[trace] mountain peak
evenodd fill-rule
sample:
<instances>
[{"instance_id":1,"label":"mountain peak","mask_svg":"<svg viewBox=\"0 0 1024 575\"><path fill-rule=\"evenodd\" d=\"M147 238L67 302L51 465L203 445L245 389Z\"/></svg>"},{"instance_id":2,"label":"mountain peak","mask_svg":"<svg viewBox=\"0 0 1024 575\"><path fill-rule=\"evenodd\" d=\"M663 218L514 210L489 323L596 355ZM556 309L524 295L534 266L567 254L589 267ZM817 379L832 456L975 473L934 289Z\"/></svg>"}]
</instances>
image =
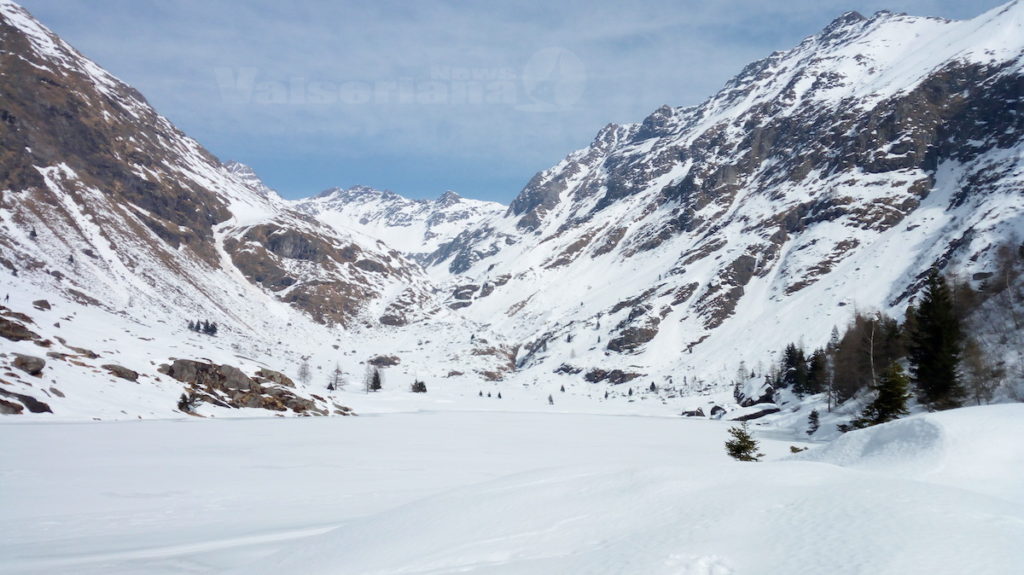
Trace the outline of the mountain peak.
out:
<instances>
[{"instance_id":1,"label":"mountain peak","mask_svg":"<svg viewBox=\"0 0 1024 575\"><path fill-rule=\"evenodd\" d=\"M439 207L445 207L461 202L462 197L454 191L448 190L441 195L436 201Z\"/></svg>"},{"instance_id":2,"label":"mountain peak","mask_svg":"<svg viewBox=\"0 0 1024 575\"><path fill-rule=\"evenodd\" d=\"M853 25L861 23L868 19L856 11L847 11L836 18L828 25L824 29L822 33L826 35L843 28Z\"/></svg>"}]
</instances>

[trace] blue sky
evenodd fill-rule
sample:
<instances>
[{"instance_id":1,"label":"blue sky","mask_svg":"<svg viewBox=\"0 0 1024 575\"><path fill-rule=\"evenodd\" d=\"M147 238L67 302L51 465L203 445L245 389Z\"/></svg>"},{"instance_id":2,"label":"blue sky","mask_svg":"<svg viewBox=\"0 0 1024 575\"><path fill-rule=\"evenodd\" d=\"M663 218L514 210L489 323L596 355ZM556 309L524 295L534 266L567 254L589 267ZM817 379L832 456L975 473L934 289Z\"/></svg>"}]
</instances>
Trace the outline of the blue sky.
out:
<instances>
[{"instance_id":1,"label":"blue sky","mask_svg":"<svg viewBox=\"0 0 1024 575\"><path fill-rule=\"evenodd\" d=\"M635 4L604 0L552 2L346 1L106 0L22 0L26 9L89 57L141 91L158 110L222 159L246 162L270 185L289 198L309 196L331 186L369 185L417 198L433 198L450 189L465 196L508 203L534 174L588 143L604 124L637 122L661 105L693 105L712 94L748 62L791 47L849 9L868 15L882 9L958 19L971 17L1003 2L996 0L734 0L728 1L656 0Z\"/></svg>"}]
</instances>

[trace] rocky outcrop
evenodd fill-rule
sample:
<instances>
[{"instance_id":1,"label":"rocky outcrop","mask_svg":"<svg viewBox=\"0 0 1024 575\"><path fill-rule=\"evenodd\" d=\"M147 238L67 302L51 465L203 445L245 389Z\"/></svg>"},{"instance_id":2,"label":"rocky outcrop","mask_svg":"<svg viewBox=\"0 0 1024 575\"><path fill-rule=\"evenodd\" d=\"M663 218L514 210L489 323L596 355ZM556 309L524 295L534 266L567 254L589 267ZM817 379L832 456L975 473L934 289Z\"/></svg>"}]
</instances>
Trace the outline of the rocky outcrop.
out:
<instances>
[{"instance_id":1,"label":"rocky outcrop","mask_svg":"<svg viewBox=\"0 0 1024 575\"><path fill-rule=\"evenodd\" d=\"M756 406L741 410L727 418L731 421L741 422L754 420L782 411L777 405L771 404L761 404Z\"/></svg>"},{"instance_id":2,"label":"rocky outcrop","mask_svg":"<svg viewBox=\"0 0 1024 575\"><path fill-rule=\"evenodd\" d=\"M593 368L585 374L584 379L590 383L599 383L605 381L615 385L628 382L642 376L644 374L623 371L619 369L606 370L598 368Z\"/></svg>"},{"instance_id":3,"label":"rocky outcrop","mask_svg":"<svg viewBox=\"0 0 1024 575\"><path fill-rule=\"evenodd\" d=\"M11 341L35 340L39 340L39 335L29 329L21 323L5 317L0 317L0 336Z\"/></svg>"},{"instance_id":4,"label":"rocky outcrop","mask_svg":"<svg viewBox=\"0 0 1024 575\"><path fill-rule=\"evenodd\" d=\"M31 396L10 391L0 388L0 397L5 397L18 402L32 413L52 413L51 407L46 403L38 400ZM18 409L19 405L11 405L11 402L5 402L10 406L6 409L12 410L12 414L17 414L22 412Z\"/></svg>"},{"instance_id":5,"label":"rocky outcrop","mask_svg":"<svg viewBox=\"0 0 1024 575\"><path fill-rule=\"evenodd\" d=\"M33 356L20 354L16 354L12 364L15 368L19 369L32 376L39 376L46 365L46 361L41 358Z\"/></svg>"},{"instance_id":6,"label":"rocky outcrop","mask_svg":"<svg viewBox=\"0 0 1024 575\"><path fill-rule=\"evenodd\" d=\"M198 402L206 402L224 407L265 409L273 411L290 411L303 415L328 415L332 407L325 404L324 398L306 398L295 394L293 381L282 374L265 368L258 370L254 380L235 367L192 360L176 359L169 365L162 365L159 371L187 385ZM350 411L334 405L334 410Z\"/></svg>"},{"instance_id":7,"label":"rocky outcrop","mask_svg":"<svg viewBox=\"0 0 1024 575\"><path fill-rule=\"evenodd\" d=\"M734 390L734 398L739 405L744 408L762 404L770 404L775 402L775 389L768 381L752 380L738 386Z\"/></svg>"},{"instance_id":8,"label":"rocky outcrop","mask_svg":"<svg viewBox=\"0 0 1024 575\"><path fill-rule=\"evenodd\" d=\"M133 382L137 382L139 376L138 372L116 364L105 364L100 366L107 370L110 374L122 379Z\"/></svg>"}]
</instances>

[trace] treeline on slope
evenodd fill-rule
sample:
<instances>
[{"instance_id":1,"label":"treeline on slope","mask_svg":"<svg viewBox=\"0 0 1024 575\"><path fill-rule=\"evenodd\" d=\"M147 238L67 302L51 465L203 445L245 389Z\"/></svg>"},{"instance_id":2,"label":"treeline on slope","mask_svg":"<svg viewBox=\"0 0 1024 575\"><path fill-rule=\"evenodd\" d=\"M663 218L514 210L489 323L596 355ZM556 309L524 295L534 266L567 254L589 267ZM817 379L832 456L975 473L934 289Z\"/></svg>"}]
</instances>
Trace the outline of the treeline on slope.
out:
<instances>
[{"instance_id":1,"label":"treeline on slope","mask_svg":"<svg viewBox=\"0 0 1024 575\"><path fill-rule=\"evenodd\" d=\"M773 395L780 395L779 390L789 390L800 398L824 393L828 411L856 397L868 403L849 424L839 426L841 431L888 422L908 413L908 403L913 397L930 411L991 402L999 389L1005 385L1004 399L1024 400L1011 383L1024 377L1024 339L1020 318L1024 297L1019 281L1024 271L1024 246L1016 242L996 248L997 272L976 275L977 289L967 282L941 276L935 269L928 274L919 301L909 307L902 322L883 314L858 314L842 335L835 327L827 346L808 352L795 342L786 345L779 367L765 376L765 385L773 387ZM816 430L819 413L813 411L808 424Z\"/></svg>"},{"instance_id":2,"label":"treeline on slope","mask_svg":"<svg viewBox=\"0 0 1024 575\"><path fill-rule=\"evenodd\" d=\"M214 336L218 333L218 327L216 323L205 320L188 321L188 323L189 330L199 333Z\"/></svg>"}]
</instances>

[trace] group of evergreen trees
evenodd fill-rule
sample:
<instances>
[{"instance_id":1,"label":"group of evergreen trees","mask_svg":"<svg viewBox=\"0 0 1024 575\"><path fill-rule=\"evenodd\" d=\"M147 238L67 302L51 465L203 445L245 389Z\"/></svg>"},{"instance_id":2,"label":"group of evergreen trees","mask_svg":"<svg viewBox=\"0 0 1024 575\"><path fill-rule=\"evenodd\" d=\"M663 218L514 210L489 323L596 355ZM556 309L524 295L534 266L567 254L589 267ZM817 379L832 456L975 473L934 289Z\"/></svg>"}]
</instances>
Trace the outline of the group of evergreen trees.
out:
<instances>
[{"instance_id":1,"label":"group of evergreen trees","mask_svg":"<svg viewBox=\"0 0 1024 575\"><path fill-rule=\"evenodd\" d=\"M202 333L207 335L216 336L218 329L217 324L206 320L201 320L193 321L189 320L188 325L189 329L198 333Z\"/></svg>"},{"instance_id":2,"label":"group of evergreen trees","mask_svg":"<svg viewBox=\"0 0 1024 575\"><path fill-rule=\"evenodd\" d=\"M919 302L909 308L903 325L881 313L870 316L858 314L842 337L835 329L828 345L808 355L797 344L790 344L785 348L778 373L768 381L778 389L789 389L798 396L826 393L829 406L847 401L867 389L872 398L858 417L842 430L859 428L890 421L908 413L907 403L914 393L921 404L932 410L943 410L963 406L970 388L972 397L980 402L988 383L985 377L976 377L975 372L990 373L981 368L965 369L965 349L968 363L984 363L976 346L965 333L962 322L967 312L957 307L967 306L971 299L969 286L957 286L958 298L945 279L934 269L926 278ZM904 365L910 367L907 375Z\"/></svg>"}]
</instances>

